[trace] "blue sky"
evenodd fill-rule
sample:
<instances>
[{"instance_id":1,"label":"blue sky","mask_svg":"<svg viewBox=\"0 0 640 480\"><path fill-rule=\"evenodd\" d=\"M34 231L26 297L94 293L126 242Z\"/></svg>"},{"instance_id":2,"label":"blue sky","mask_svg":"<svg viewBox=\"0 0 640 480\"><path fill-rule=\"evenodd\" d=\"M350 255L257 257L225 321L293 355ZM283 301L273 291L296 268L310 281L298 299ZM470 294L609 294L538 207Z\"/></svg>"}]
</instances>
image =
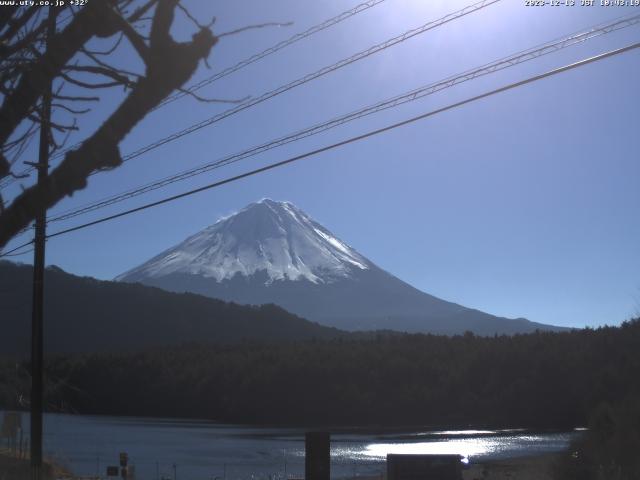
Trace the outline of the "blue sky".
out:
<instances>
[{"instance_id":1,"label":"blue sky","mask_svg":"<svg viewBox=\"0 0 640 480\"><path fill-rule=\"evenodd\" d=\"M110 279L226 215L262 197L291 201L377 264L429 294L494 314L568 326L617 324L640 312L640 188L639 88L640 51L634 51L514 90L301 162L122 219L49 240L46 261L75 274ZM416 37L133 160L117 170L93 176L87 189L53 208L54 214L223 156L536 45L640 9L628 7L526 7L524 0L507 0ZM255 96L471 3L456 1L389 0L236 73L200 91L207 96L230 99ZM95 213L50 227L51 232L157 199L340 140L638 40L640 27L636 26L588 42L319 135ZM222 38L208 59L212 69L200 68L194 82L357 4L351 1L197 2L185 2L203 22L216 15L215 33L266 21L294 21L294 26L262 29ZM228 108L220 104L202 104L186 97L149 115L121 145L123 154ZM116 88L82 121L77 140L90 133L122 97ZM187 39L194 28L178 15L174 34ZM138 60L126 47L118 53L121 64L135 66ZM30 254L17 259L30 262Z\"/></svg>"}]
</instances>

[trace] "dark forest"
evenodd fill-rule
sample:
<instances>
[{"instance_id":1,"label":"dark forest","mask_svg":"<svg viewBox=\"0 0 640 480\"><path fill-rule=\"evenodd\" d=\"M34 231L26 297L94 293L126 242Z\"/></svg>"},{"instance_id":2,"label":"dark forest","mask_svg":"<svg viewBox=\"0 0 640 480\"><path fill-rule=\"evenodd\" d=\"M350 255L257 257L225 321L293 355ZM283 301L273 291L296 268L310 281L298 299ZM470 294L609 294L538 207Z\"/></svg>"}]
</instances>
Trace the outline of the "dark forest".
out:
<instances>
[{"instance_id":1,"label":"dark forest","mask_svg":"<svg viewBox=\"0 0 640 480\"><path fill-rule=\"evenodd\" d=\"M615 404L640 393L640 319L615 327L510 336L481 337L470 334L451 337L427 335L378 335L370 339L312 340L271 345L252 343L225 346L189 344L170 348L159 348L138 353L86 354L52 357L47 362L49 410L104 414L203 418L225 422L260 424L492 426L560 429L587 425L589 414L604 404ZM2 407L15 408L28 394L28 365L6 359L1 366Z\"/></svg>"}]
</instances>

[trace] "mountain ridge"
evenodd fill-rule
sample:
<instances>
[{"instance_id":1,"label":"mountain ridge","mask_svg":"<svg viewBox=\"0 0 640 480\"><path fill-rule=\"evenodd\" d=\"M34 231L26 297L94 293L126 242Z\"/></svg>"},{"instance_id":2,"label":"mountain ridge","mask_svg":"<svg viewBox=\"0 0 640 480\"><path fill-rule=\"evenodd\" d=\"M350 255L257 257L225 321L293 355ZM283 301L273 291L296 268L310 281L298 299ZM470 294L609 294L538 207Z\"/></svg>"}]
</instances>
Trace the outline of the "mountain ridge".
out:
<instances>
[{"instance_id":1,"label":"mountain ridge","mask_svg":"<svg viewBox=\"0 0 640 480\"><path fill-rule=\"evenodd\" d=\"M417 289L379 267L290 202L262 199L219 221L136 267L115 278L119 281L142 283L177 292L187 291L242 304L274 303L293 313L324 325L350 331L383 329L414 333L459 334L468 331L482 335L525 333L537 330L564 330L564 328L532 322L524 318L510 319L496 316L441 299Z\"/></svg>"},{"instance_id":2,"label":"mountain ridge","mask_svg":"<svg viewBox=\"0 0 640 480\"><path fill-rule=\"evenodd\" d=\"M87 352L137 351L155 347L192 343L213 344L233 344L245 342L279 342L336 338L347 334L334 329L319 325L296 316L275 305L265 305L258 307L239 305L190 293L175 293L145 285L106 281L72 275L55 266L48 266L45 271L45 352L49 354ZM31 286L33 271L31 266L0 260L0 303L2 307L2 334L0 338L0 355L27 355L30 350Z\"/></svg>"}]
</instances>

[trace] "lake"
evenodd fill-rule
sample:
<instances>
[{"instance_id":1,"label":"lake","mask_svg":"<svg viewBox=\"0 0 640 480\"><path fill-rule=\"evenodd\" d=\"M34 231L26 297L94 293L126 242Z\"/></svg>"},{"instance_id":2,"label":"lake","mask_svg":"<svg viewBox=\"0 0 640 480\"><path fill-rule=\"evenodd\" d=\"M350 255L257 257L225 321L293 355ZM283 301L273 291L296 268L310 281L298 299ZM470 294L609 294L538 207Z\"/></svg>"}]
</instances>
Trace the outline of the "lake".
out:
<instances>
[{"instance_id":1,"label":"lake","mask_svg":"<svg viewBox=\"0 0 640 480\"><path fill-rule=\"evenodd\" d=\"M266 479L275 480L302 476L304 471L304 429L256 427L217 424L205 421L57 414L46 414L44 424L45 454L54 458L77 474L89 476L105 475L107 465L118 465L119 452L126 452L139 480L203 480ZM351 429L331 431L332 477L367 477L379 475L385 470L386 453L456 453L467 457L470 462L489 459L500 459L563 451L580 432L535 433L523 430L471 430L394 432ZM28 413L21 416L24 433L28 435Z\"/></svg>"}]
</instances>

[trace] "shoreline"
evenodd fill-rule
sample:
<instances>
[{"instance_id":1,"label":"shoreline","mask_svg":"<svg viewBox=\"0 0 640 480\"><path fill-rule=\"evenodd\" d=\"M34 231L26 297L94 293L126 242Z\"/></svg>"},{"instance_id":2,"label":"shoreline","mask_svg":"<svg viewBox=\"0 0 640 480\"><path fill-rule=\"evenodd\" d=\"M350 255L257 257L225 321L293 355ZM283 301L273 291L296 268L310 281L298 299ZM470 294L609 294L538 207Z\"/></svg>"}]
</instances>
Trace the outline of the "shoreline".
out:
<instances>
[{"instance_id":1,"label":"shoreline","mask_svg":"<svg viewBox=\"0 0 640 480\"><path fill-rule=\"evenodd\" d=\"M0 478L7 478L13 480L28 480L31 478L30 467L30 459L27 451L18 456L16 452L3 447L0 451ZM55 458L45 457L43 460L43 479L71 479L79 478L72 473L69 469L57 462Z\"/></svg>"},{"instance_id":2,"label":"shoreline","mask_svg":"<svg viewBox=\"0 0 640 480\"><path fill-rule=\"evenodd\" d=\"M101 419L107 419L114 418L131 421L150 422L155 421L160 423L175 424L183 423L187 424L194 423L226 428L245 428L281 430L310 431L322 430L337 434L394 434L401 435L418 433L444 435L448 432L455 432L450 435L455 438L461 438L465 436L474 437L486 435L535 434L543 434L581 432L588 430L583 426L521 426L504 425L500 426L489 426L485 424L416 424L403 425L383 424L321 424L279 423L246 423L185 416L171 416L137 415L106 413L54 411L44 411L44 415L79 417L93 417ZM0 415L7 412L14 412L22 414L28 418L30 410L19 410L0 406Z\"/></svg>"},{"instance_id":3,"label":"shoreline","mask_svg":"<svg viewBox=\"0 0 640 480\"><path fill-rule=\"evenodd\" d=\"M553 480L557 464L563 457L563 453L546 453L542 454L499 460L489 460L470 464L469 468L463 471L463 480L512 480L516 478L519 480Z\"/></svg>"},{"instance_id":4,"label":"shoreline","mask_svg":"<svg viewBox=\"0 0 640 480\"><path fill-rule=\"evenodd\" d=\"M563 453L547 453L500 460L489 460L471 464L462 473L463 480L512 480L516 478L520 480L554 480L555 476L556 466L563 457ZM29 479L29 458L17 458L5 450L0 450L0 474L9 474L13 480ZM80 478L58 463L54 459L48 458L45 462L45 470L51 478L58 478L71 479Z\"/></svg>"}]
</instances>

